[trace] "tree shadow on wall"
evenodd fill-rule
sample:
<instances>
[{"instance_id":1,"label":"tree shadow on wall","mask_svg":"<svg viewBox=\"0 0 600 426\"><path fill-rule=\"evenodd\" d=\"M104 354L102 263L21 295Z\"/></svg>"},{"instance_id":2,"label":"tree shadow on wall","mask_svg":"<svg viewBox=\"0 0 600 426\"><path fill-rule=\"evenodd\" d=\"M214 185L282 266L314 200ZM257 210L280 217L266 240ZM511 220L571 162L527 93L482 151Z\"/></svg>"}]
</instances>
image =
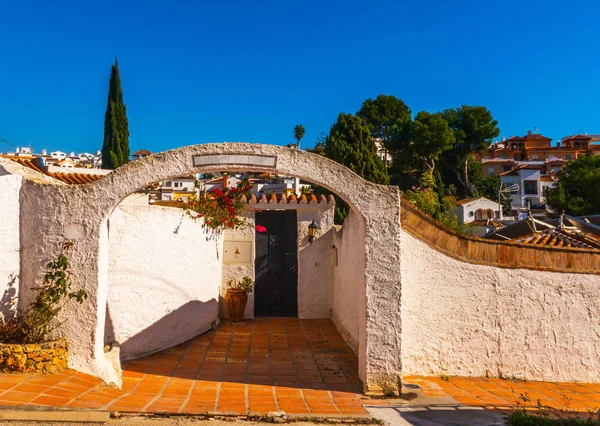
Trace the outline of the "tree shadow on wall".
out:
<instances>
[{"instance_id":1,"label":"tree shadow on wall","mask_svg":"<svg viewBox=\"0 0 600 426\"><path fill-rule=\"evenodd\" d=\"M0 300L0 315L6 318L10 318L14 315L15 309L15 298L17 291L15 286L17 277L13 274L9 275L9 280Z\"/></svg>"},{"instance_id":2,"label":"tree shadow on wall","mask_svg":"<svg viewBox=\"0 0 600 426\"><path fill-rule=\"evenodd\" d=\"M207 301L190 301L173 311L168 313L159 320L135 335L119 343L122 360L134 359L175 346L209 330L218 316L218 303L216 299L211 299ZM109 344L117 340L109 308L107 306L107 313L105 327L105 343Z\"/></svg>"}]
</instances>

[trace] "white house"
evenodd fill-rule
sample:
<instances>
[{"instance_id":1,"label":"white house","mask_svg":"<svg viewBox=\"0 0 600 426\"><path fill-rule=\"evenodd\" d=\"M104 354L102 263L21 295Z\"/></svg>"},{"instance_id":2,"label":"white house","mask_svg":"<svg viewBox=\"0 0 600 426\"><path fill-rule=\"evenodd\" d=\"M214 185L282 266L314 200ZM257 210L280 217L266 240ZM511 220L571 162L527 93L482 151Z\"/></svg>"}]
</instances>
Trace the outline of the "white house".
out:
<instances>
[{"instance_id":1,"label":"white house","mask_svg":"<svg viewBox=\"0 0 600 426\"><path fill-rule=\"evenodd\" d=\"M483 197L478 198L471 198L459 201L453 212L458 218L460 224L468 224L475 221L499 219L501 218L501 207L498 202L493 201Z\"/></svg>"},{"instance_id":2,"label":"white house","mask_svg":"<svg viewBox=\"0 0 600 426\"><path fill-rule=\"evenodd\" d=\"M524 208L531 209L541 208L545 203L545 195L547 188L553 187L557 180L553 174L544 174L542 167L530 166L522 166L521 168L500 174L500 178L504 183L508 187L515 184L519 185L519 189L511 194L512 209L520 209Z\"/></svg>"}]
</instances>

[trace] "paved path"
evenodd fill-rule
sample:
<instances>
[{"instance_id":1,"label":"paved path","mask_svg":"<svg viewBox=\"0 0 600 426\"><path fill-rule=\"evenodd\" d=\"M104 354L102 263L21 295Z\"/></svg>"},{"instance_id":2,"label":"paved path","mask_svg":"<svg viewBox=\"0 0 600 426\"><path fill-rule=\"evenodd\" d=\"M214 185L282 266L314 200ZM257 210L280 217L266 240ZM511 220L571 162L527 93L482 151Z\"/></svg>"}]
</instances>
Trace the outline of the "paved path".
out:
<instances>
[{"instance_id":1,"label":"paved path","mask_svg":"<svg viewBox=\"0 0 600 426\"><path fill-rule=\"evenodd\" d=\"M272 319L258 319L234 325L226 323L212 331L168 350L125 364L123 389L119 390L103 385L99 379L73 371L52 375L0 375L0 405L41 406L96 409L136 413L143 412L206 414L263 415L272 411L284 411L289 414L307 416L370 417L360 402L360 384L357 374L357 358L330 320L306 320L276 318Z\"/></svg>"},{"instance_id":2,"label":"paved path","mask_svg":"<svg viewBox=\"0 0 600 426\"><path fill-rule=\"evenodd\" d=\"M432 417L456 418L459 424L465 416L493 420L500 414L493 410L513 408L520 395L526 395L534 406L539 399L541 405L580 412L597 411L600 406L600 384L534 382L478 378L405 377L404 382L408 391L416 393L417 399L409 401L370 398L362 395L357 372L357 358L330 320L267 319L263 318L234 325L226 323L212 331L175 347L124 365L124 384L121 390L106 386L99 379L70 370L54 375L22 375L0 374L0 406L47 407L106 410L133 413L159 413L213 415L260 416L273 411L284 411L288 414L306 417L339 417L370 418L369 413L415 422L398 424L430 424Z\"/></svg>"},{"instance_id":3,"label":"paved path","mask_svg":"<svg viewBox=\"0 0 600 426\"><path fill-rule=\"evenodd\" d=\"M468 378L452 377L448 378L434 377L404 377L404 382L409 387L420 390L423 395L429 397L450 397L462 405L502 408L513 407L524 395L531 401L528 405L536 406L538 401L544 406L568 411L587 412L591 411L596 412L600 409L600 384L573 383L561 382L546 382L507 380L492 378Z\"/></svg>"}]
</instances>

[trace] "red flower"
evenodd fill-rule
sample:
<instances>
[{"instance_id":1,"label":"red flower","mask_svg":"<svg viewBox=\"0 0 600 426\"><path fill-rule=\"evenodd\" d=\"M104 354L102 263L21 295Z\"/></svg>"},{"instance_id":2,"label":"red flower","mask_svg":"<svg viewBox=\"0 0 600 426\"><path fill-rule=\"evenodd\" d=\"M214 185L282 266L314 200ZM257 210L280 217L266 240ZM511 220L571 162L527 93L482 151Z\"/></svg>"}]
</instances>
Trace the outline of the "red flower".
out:
<instances>
[{"instance_id":1,"label":"red flower","mask_svg":"<svg viewBox=\"0 0 600 426\"><path fill-rule=\"evenodd\" d=\"M234 224L231 220L230 222L229 220L228 225L230 228L234 226Z\"/></svg>"},{"instance_id":2,"label":"red flower","mask_svg":"<svg viewBox=\"0 0 600 426\"><path fill-rule=\"evenodd\" d=\"M266 227L265 227L261 225L257 225L255 226L256 232L263 233L267 231Z\"/></svg>"}]
</instances>

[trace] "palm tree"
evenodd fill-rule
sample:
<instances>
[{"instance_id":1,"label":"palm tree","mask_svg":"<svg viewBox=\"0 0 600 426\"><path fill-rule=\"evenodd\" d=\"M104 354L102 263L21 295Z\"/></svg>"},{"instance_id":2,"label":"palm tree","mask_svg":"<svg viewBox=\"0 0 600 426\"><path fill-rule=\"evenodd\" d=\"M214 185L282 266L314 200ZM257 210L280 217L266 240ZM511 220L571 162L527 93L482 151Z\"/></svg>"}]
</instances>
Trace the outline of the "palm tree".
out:
<instances>
[{"instance_id":1,"label":"palm tree","mask_svg":"<svg viewBox=\"0 0 600 426\"><path fill-rule=\"evenodd\" d=\"M295 126L294 131L294 136L297 141L297 147L299 150L300 146L300 142L302 138L303 138L305 133L305 129L303 125L299 124Z\"/></svg>"}]
</instances>

